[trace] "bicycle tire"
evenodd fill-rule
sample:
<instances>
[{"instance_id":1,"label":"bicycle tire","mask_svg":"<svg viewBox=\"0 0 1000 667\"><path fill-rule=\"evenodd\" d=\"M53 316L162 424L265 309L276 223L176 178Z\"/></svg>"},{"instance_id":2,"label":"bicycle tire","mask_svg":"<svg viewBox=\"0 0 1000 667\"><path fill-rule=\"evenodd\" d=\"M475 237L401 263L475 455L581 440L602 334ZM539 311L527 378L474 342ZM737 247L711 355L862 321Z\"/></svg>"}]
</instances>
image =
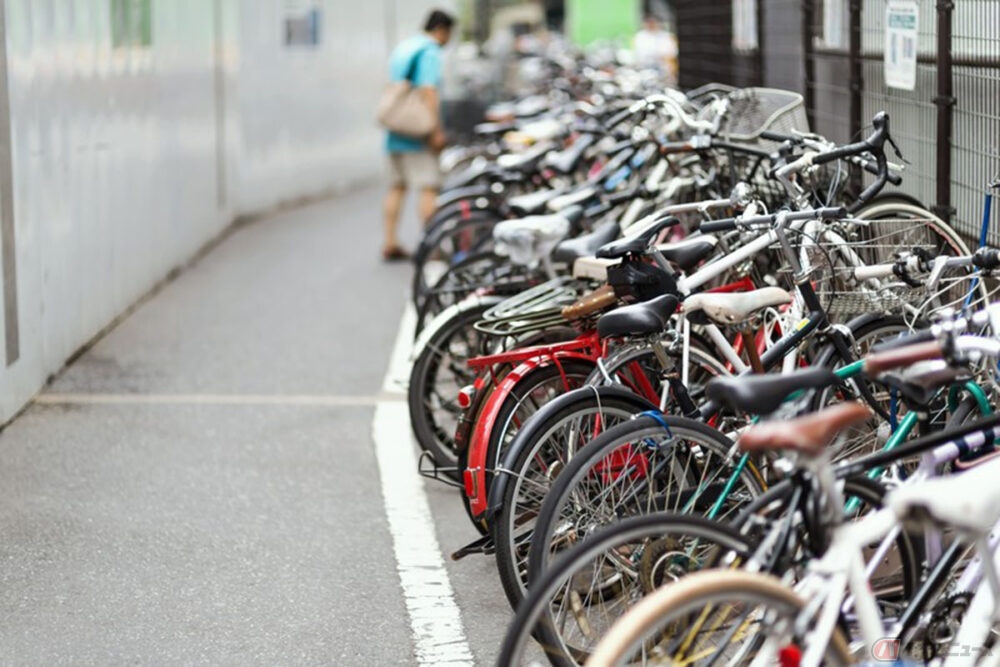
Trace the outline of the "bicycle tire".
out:
<instances>
[{"instance_id":1,"label":"bicycle tire","mask_svg":"<svg viewBox=\"0 0 1000 667\"><path fill-rule=\"evenodd\" d=\"M615 623L595 649L586 664L590 667L607 667L625 664L624 659L634 654L643 643L643 638L652 633L663 633L672 616L685 616L696 610L703 610L718 600L731 601L744 599L750 601L755 599L792 622L805 606L805 602L793 591L771 575L734 570L705 570L690 575L680 581L663 587L644 599ZM845 665L853 663L847 641L839 627L835 627L826 649L826 665ZM783 627L784 623L773 623L771 629Z\"/></svg>"},{"instance_id":2,"label":"bicycle tire","mask_svg":"<svg viewBox=\"0 0 1000 667\"><path fill-rule=\"evenodd\" d=\"M494 532L495 556L502 586L513 609L518 605L528 584L520 556L526 546L522 543L526 529L530 528L522 517L538 508L543 496L539 497L536 507L529 506L530 497L518 501L527 482L541 486L548 476L542 468L552 461L543 450L551 441L553 434L562 429L568 420L600 414L600 422L595 424L599 428L613 421L612 425L628 419L649 406L641 399L618 395L603 388L587 387L569 393L552 403L554 410L543 409L534 415L515 437L508 450L509 456L504 457L498 473L509 476L505 484L498 484L491 488L491 494L495 491L503 494L499 501L490 500L495 510L490 522ZM556 457L554 466L565 466L575 450L569 447L564 451L559 451L566 443L552 443L552 455ZM531 467L540 469L544 478L533 477ZM589 437L581 430L579 440Z\"/></svg>"},{"instance_id":3,"label":"bicycle tire","mask_svg":"<svg viewBox=\"0 0 1000 667\"><path fill-rule=\"evenodd\" d=\"M472 326L484 312L501 300L497 297L488 297L468 301L443 314L426 333L418 347L417 356L411 369L407 391L408 405L412 430L421 448L429 453L439 468L449 469L448 475L456 479L460 479L457 469L457 456L454 450L454 435L457 417L454 424L443 424L433 413L429 398L443 390L438 387L437 373L444 355L442 351L452 349L450 344L456 336L470 336L467 341L469 348L475 347L475 341L479 336ZM450 409L447 405L457 397L457 389L472 381L473 372L464 382L459 374L460 364L453 368L457 380L453 398L447 399L442 405L445 412L459 414L461 409Z\"/></svg>"},{"instance_id":4,"label":"bicycle tire","mask_svg":"<svg viewBox=\"0 0 1000 667\"><path fill-rule=\"evenodd\" d=\"M559 666L574 665L586 658L586 648L568 646L564 634L557 630L550 605L564 587L591 563L610 551L647 540L660 540L671 536L682 535L721 547L742 560L752 553L752 544L726 524L695 516L664 513L631 517L606 527L584 542L563 554L533 586L518 606L502 643L498 664L507 665L522 664L520 658L528 649L532 638L537 639L551 664Z\"/></svg>"}]
</instances>

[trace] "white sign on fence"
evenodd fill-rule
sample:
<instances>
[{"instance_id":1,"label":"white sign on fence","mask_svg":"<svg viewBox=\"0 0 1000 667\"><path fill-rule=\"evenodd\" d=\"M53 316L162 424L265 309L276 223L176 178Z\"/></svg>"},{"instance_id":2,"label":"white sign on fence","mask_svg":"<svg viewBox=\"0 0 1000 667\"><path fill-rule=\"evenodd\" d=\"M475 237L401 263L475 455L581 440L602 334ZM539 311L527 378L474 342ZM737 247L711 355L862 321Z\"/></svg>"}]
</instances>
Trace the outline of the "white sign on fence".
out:
<instances>
[{"instance_id":1,"label":"white sign on fence","mask_svg":"<svg viewBox=\"0 0 1000 667\"><path fill-rule=\"evenodd\" d=\"M918 42L918 6L916 0L889 0L886 11L884 59L885 82L887 86L907 90L914 90L916 81L917 52Z\"/></svg>"}]
</instances>

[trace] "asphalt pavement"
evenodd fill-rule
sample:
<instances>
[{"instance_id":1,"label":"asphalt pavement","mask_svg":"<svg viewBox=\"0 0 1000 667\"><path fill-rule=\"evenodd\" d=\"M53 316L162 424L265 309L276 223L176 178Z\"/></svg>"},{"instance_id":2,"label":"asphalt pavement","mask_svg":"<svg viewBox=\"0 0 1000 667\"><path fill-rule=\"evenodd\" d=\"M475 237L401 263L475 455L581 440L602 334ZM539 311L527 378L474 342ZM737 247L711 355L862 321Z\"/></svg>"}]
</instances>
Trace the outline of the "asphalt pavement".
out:
<instances>
[{"instance_id":1,"label":"asphalt pavement","mask_svg":"<svg viewBox=\"0 0 1000 667\"><path fill-rule=\"evenodd\" d=\"M381 190L374 186L245 224L139 307L59 375L31 406L0 434L0 661L11 664L264 664L417 665L413 634L397 568L371 435L375 406L399 398L384 395L382 385L406 300L410 268L379 261ZM510 614L490 559L474 556L445 565L461 615L462 629L476 664L491 665ZM448 553L476 537L454 489L430 483L425 487L441 550ZM414 243L417 223L409 216L404 239Z\"/></svg>"}]
</instances>

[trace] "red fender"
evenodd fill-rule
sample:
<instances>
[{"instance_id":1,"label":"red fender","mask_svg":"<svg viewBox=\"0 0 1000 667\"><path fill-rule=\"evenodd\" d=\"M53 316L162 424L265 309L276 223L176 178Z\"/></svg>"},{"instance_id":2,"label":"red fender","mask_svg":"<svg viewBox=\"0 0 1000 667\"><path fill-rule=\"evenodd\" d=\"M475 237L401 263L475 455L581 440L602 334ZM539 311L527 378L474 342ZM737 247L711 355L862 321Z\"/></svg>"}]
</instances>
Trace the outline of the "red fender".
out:
<instances>
[{"instance_id":1,"label":"red fender","mask_svg":"<svg viewBox=\"0 0 1000 667\"><path fill-rule=\"evenodd\" d=\"M595 355L574 351L561 351L554 355L550 354L542 355L525 360L505 376L491 394L481 411L468 446L467 467L463 474L465 490L473 517L477 519L488 509L486 470L491 463L487 461L489 440L503 403L520 380L535 369L553 364L555 359L574 359L594 363Z\"/></svg>"}]
</instances>

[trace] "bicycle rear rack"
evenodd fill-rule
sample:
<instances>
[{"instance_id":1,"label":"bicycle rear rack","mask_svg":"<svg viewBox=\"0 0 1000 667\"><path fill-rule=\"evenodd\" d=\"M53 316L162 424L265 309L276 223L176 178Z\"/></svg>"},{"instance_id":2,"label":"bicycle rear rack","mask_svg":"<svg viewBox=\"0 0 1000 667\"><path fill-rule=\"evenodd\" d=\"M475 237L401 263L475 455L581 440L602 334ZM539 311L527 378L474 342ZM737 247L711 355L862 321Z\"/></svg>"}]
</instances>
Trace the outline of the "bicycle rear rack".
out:
<instances>
[{"instance_id":1,"label":"bicycle rear rack","mask_svg":"<svg viewBox=\"0 0 1000 667\"><path fill-rule=\"evenodd\" d=\"M420 455L418 461L418 473L422 476L426 478L464 491L464 485L447 474L454 473L457 475L461 472L458 467L442 467L437 464L429 452L423 451Z\"/></svg>"}]
</instances>

